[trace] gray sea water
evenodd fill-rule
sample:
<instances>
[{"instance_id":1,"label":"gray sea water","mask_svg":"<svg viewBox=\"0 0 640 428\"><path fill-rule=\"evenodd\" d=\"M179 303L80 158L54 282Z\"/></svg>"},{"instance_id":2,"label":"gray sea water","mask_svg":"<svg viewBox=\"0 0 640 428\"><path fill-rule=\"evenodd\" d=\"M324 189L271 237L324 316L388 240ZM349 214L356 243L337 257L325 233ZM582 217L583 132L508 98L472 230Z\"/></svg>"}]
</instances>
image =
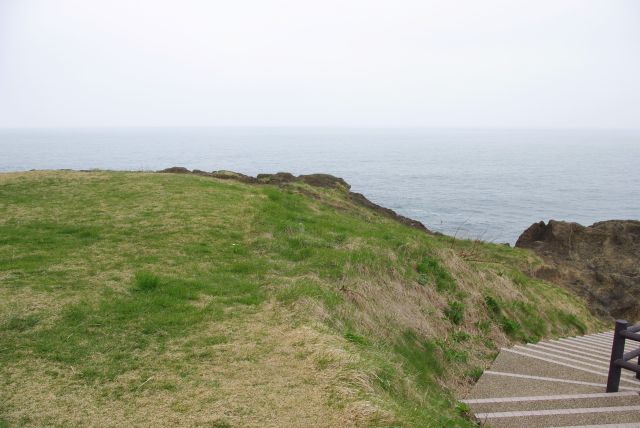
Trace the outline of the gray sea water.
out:
<instances>
[{"instance_id":1,"label":"gray sea water","mask_svg":"<svg viewBox=\"0 0 640 428\"><path fill-rule=\"evenodd\" d=\"M640 131L602 130L478 130L253 128L157 128L153 129L78 129L0 130L0 172L36 169L78 169L155 170L173 166L211 170L227 169L253 175L264 172L288 171L296 174L322 172L342 177L352 185L352 190L362 193L375 202L421 221L431 229L460 237L514 243L520 233L532 223L540 220L559 219L589 224L606 219L640 219Z\"/></svg>"}]
</instances>

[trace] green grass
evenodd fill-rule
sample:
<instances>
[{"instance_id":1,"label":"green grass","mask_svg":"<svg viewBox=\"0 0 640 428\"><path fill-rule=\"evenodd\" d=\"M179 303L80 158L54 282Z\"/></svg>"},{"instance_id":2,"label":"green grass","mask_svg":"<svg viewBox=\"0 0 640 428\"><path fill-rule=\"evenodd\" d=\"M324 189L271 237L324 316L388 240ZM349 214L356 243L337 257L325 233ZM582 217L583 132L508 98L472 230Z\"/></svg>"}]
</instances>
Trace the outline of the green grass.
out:
<instances>
[{"instance_id":1,"label":"green grass","mask_svg":"<svg viewBox=\"0 0 640 428\"><path fill-rule=\"evenodd\" d=\"M1 355L6 359L18 358L26 352L55 362L73 366L77 371L78 377L87 382L114 380L117 376L144 366L145 360L141 354L150 347L162 350L170 340L187 334L206 322L219 321L230 315L225 314L224 309L227 305L257 305L263 301L264 295L258 286L233 279L231 276L211 277L206 280L190 281L168 278L162 278L148 272L140 272L135 275L135 282L127 293L106 292L104 297L93 302L83 301L66 306L58 318L46 328L31 332L26 328L17 329L21 334L12 337L14 355L5 352ZM192 303L202 295L218 298L200 308ZM100 355L100 364L92 357Z\"/></svg>"},{"instance_id":2,"label":"green grass","mask_svg":"<svg viewBox=\"0 0 640 428\"><path fill-rule=\"evenodd\" d=\"M238 364L246 369L265 363L265 368L284 356L291 346L280 347L273 340L286 340L279 332L292 329L304 337L293 351L301 361L310 358L315 362L300 372L310 378L288 384L272 394L290 397L291 384L309 385L309 391L343 391L345 381L353 394L329 393L329 397L307 397L305 404L326 416L348 414L349 403L365 400L380 410L368 416L370 426L471 426L467 413L456 408L455 391L443 386L456 376L466 376L472 382L506 341L533 341L563 334L580 334L600 325L585 309L584 304L559 288L529 277L526 272L540 262L525 250L427 235L352 204L341 190L320 189L298 184L282 187L258 186L187 175L50 172L0 175L0 426L31 417L34 424L85 425L88 420L71 418L53 407L55 404L25 389L30 382L38 382L39 390L69 395L65 399L91 405L96 415L115 403L131 415L152 411L174 416L207 408L207 402L224 403L229 410L206 423L236 426L274 412L249 397L244 405L242 388L226 389ZM275 386L291 364L271 380ZM92 400L84 400L83 388L90 388ZM318 379L329 379L322 388L314 386ZM443 331L447 334L435 338L429 331ZM170 402L167 397L184 397L184 401ZM251 386L252 377L237 382Z\"/></svg>"},{"instance_id":3,"label":"green grass","mask_svg":"<svg viewBox=\"0 0 640 428\"><path fill-rule=\"evenodd\" d=\"M424 257L417 265L416 269L419 274L418 278L418 282L424 285L430 281L434 281L436 289L440 292L449 291L454 291L458 288L454 279L448 271L433 257Z\"/></svg>"},{"instance_id":4,"label":"green grass","mask_svg":"<svg viewBox=\"0 0 640 428\"><path fill-rule=\"evenodd\" d=\"M344 336L348 341L356 344L365 346L370 345L370 341L368 340L364 337L350 331L344 332Z\"/></svg>"},{"instance_id":5,"label":"green grass","mask_svg":"<svg viewBox=\"0 0 640 428\"><path fill-rule=\"evenodd\" d=\"M303 299L317 300L321 302L328 308L334 308L343 301L342 296L336 292L328 289L320 282L309 279L303 279L295 281L291 284L278 290L276 294L276 298L283 303L290 305Z\"/></svg>"},{"instance_id":6,"label":"green grass","mask_svg":"<svg viewBox=\"0 0 640 428\"><path fill-rule=\"evenodd\" d=\"M484 370L482 368L476 367L465 371L465 375L473 381L476 382L482 375Z\"/></svg>"},{"instance_id":7,"label":"green grass","mask_svg":"<svg viewBox=\"0 0 640 428\"><path fill-rule=\"evenodd\" d=\"M2 327L2 330L19 332L20 333L28 330L32 328L38 324L40 320L38 316L34 314L23 316L14 316L10 317Z\"/></svg>"},{"instance_id":8,"label":"green grass","mask_svg":"<svg viewBox=\"0 0 640 428\"><path fill-rule=\"evenodd\" d=\"M154 291L158 289L160 285L160 278L156 275L152 273L144 271L142 271L135 274L135 291Z\"/></svg>"},{"instance_id":9,"label":"green grass","mask_svg":"<svg viewBox=\"0 0 640 428\"><path fill-rule=\"evenodd\" d=\"M464 316L464 303L457 301L450 301L447 307L445 307L443 311L446 318L450 320L453 324L458 325L462 323Z\"/></svg>"}]
</instances>

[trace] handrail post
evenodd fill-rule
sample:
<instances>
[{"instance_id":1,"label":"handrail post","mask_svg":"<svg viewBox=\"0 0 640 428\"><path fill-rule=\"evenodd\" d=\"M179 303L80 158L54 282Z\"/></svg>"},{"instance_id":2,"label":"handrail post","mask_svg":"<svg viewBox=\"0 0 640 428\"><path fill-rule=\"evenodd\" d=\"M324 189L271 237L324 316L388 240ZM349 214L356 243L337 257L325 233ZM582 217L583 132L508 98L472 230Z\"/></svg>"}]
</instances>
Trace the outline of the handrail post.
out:
<instances>
[{"instance_id":1,"label":"handrail post","mask_svg":"<svg viewBox=\"0 0 640 428\"><path fill-rule=\"evenodd\" d=\"M627 329L629 323L625 320L616 320L611 354L606 393L607 392L618 392L622 368L615 362L622 359L624 355L625 345L625 337L620 334L623 331Z\"/></svg>"}]
</instances>

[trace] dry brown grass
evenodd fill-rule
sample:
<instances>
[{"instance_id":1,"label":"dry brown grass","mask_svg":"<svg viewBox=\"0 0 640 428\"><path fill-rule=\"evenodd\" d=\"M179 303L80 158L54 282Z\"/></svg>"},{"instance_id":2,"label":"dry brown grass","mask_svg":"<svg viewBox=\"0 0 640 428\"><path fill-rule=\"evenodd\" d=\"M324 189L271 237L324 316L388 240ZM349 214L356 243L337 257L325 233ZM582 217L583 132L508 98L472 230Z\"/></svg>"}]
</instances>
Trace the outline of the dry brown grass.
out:
<instances>
[{"instance_id":1,"label":"dry brown grass","mask_svg":"<svg viewBox=\"0 0 640 428\"><path fill-rule=\"evenodd\" d=\"M190 373L183 379L171 368L180 363L189 342L200 342L200 337L186 337L172 343L160 361L155 361L143 370L130 372L110 383L98 387L79 383L73 379L73 369L40 360L29 360L13 364L4 370L7 376L0 396L7 410L4 416L9 420L22 421L29 426L210 426L225 422L232 426L255 427L325 427L369 425L376 422L392 422L392 417L371 399L367 399L360 389L369 382L369 374L354 369L356 354L349 350L348 342L326 332L322 326L302 325L294 320L288 310L274 304L268 304L260 311L250 316L211 325L194 336L209 336L224 335L229 341L206 348L189 348L188 352L205 355L201 361L183 369Z\"/></svg>"}]
</instances>

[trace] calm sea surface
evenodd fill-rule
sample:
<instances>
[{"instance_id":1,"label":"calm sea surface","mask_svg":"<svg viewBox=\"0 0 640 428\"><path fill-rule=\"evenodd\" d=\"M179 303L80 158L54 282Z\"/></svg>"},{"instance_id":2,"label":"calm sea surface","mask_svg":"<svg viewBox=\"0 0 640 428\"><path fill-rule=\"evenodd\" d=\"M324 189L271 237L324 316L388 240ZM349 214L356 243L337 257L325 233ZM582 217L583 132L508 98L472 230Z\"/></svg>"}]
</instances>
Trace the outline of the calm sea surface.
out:
<instances>
[{"instance_id":1,"label":"calm sea surface","mask_svg":"<svg viewBox=\"0 0 640 428\"><path fill-rule=\"evenodd\" d=\"M154 170L175 166L210 170L227 169L253 175L264 172L288 171L295 174L323 172L341 176L352 185L352 190L363 193L371 200L425 223L429 228L448 234L491 241L514 243L521 232L532 223L539 220L562 219L588 224L605 219L640 219L640 131L408 130L273 128L219 129L196 128L188 129L10 130L0 130L0 172L36 169L77 169Z\"/></svg>"}]
</instances>

